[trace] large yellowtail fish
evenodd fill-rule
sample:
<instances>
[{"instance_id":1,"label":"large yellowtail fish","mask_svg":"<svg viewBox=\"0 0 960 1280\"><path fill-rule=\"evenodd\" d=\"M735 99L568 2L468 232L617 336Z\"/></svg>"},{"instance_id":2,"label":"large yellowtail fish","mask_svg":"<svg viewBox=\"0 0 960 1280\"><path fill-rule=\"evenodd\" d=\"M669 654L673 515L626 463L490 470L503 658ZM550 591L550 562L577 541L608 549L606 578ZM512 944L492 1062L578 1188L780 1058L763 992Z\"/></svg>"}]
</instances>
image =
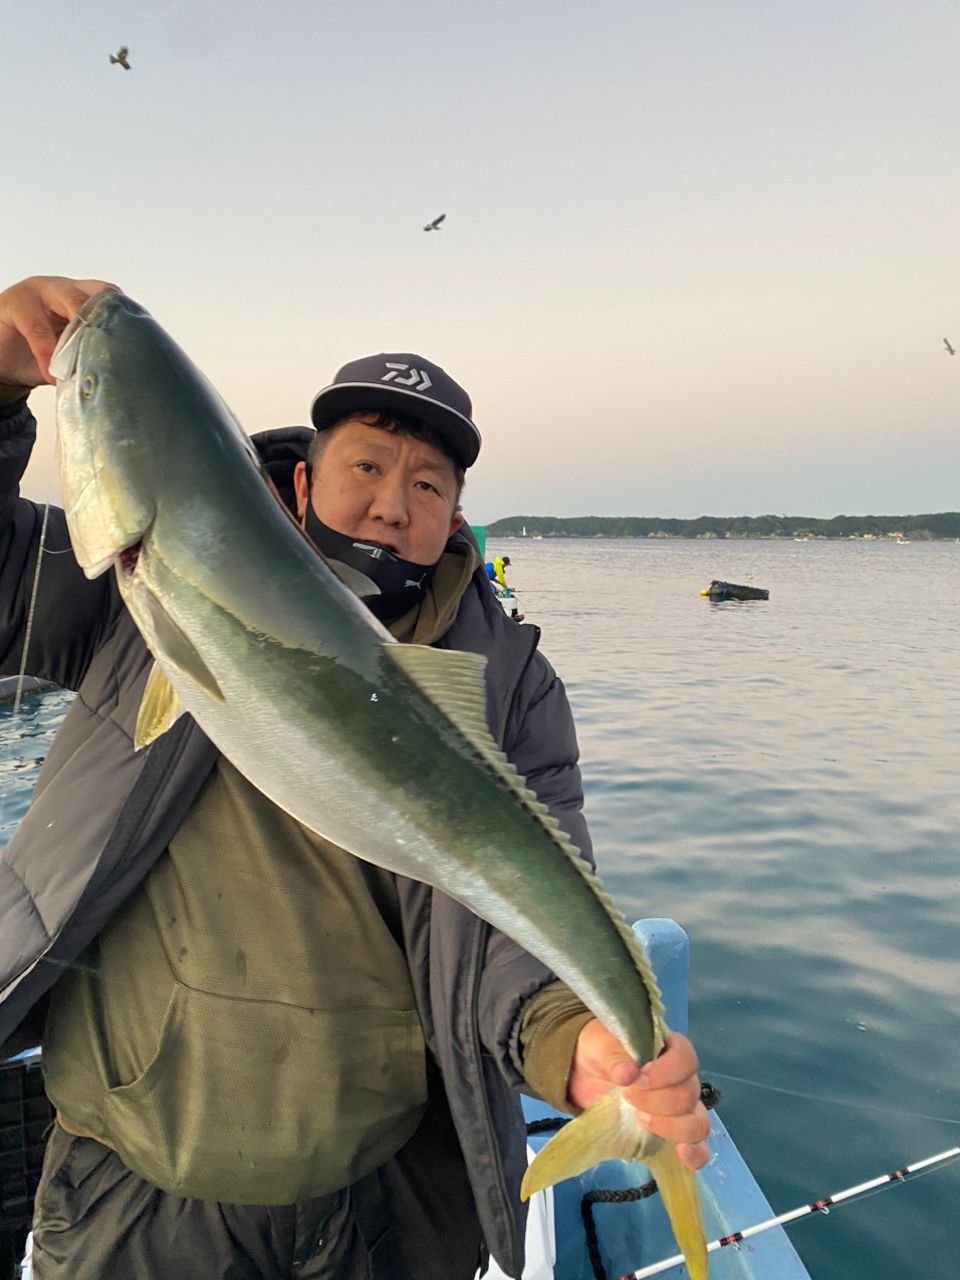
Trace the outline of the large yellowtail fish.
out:
<instances>
[{"instance_id":1,"label":"large yellowtail fish","mask_svg":"<svg viewBox=\"0 0 960 1280\"><path fill-rule=\"evenodd\" d=\"M620 1040L639 1064L653 1060L664 1044L663 1005L644 951L588 866L492 740L484 718L484 660L476 655L397 643L317 553L268 489L253 447L221 400L180 349L142 307L124 295L107 289L91 298L62 336L53 360L64 505L75 555L90 578L113 568L123 598L156 661L140 712L138 746L161 734L184 708L253 785L301 823L364 860L440 888L515 940L555 972ZM675 1147L644 1131L617 1088L572 1121L545 1147L526 1173L522 1196L583 1171L604 1158L641 1159L654 1172L693 1280L706 1280L707 1260L693 1173L678 1160Z\"/></svg>"}]
</instances>

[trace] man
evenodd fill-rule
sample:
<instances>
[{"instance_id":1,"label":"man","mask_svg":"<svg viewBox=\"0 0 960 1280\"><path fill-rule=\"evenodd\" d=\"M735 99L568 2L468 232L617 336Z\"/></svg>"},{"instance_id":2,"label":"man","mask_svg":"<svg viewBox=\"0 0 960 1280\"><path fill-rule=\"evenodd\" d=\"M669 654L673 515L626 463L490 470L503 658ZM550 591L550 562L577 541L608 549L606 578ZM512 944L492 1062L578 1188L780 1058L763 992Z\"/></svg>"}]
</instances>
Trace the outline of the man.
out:
<instances>
[{"instance_id":1,"label":"man","mask_svg":"<svg viewBox=\"0 0 960 1280\"><path fill-rule=\"evenodd\" d=\"M518 1189L526 1149L517 1092L526 1088L573 1112L617 1085L693 1168L706 1161L706 1125L692 1046L680 1035L642 1073L611 1034L539 962L445 895L357 860L305 829L251 788L187 716L143 752L133 752L132 735L150 657L109 575L88 583L70 553L63 515L16 496L35 433L26 395L45 382L56 335L103 281L32 277L0 294L0 672L17 672L26 645L28 671L79 691L39 778L32 808L0 859L0 1038L8 1052L40 1035L47 1089L57 1111L34 1211L34 1274L38 1280L132 1280L174 1273L184 1279L469 1280L488 1249L511 1276L523 1265ZM575 733L563 687L536 647L537 632L511 624L492 598L475 544L461 531L460 490L481 444L468 395L441 368L415 355L383 355L350 362L313 401L313 430L288 428L254 437L267 471L316 546L352 581L398 640L482 652L487 659L489 729L587 858ZM425 372L430 385L396 384L403 365Z\"/></svg>"},{"instance_id":2,"label":"man","mask_svg":"<svg viewBox=\"0 0 960 1280\"><path fill-rule=\"evenodd\" d=\"M486 562L484 567L488 578L495 588L499 587L506 590L508 586L505 576L505 568L511 564L509 556L497 556L491 561Z\"/></svg>"}]
</instances>

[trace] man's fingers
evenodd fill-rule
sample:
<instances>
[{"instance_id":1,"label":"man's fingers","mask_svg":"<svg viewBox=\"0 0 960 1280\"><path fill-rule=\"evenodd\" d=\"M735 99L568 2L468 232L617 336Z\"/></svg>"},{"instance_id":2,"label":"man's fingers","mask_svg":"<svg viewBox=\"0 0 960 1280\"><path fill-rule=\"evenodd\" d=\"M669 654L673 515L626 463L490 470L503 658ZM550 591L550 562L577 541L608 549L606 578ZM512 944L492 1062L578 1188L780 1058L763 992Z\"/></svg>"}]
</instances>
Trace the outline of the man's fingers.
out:
<instances>
[{"instance_id":1,"label":"man's fingers","mask_svg":"<svg viewBox=\"0 0 960 1280\"><path fill-rule=\"evenodd\" d=\"M678 1116L691 1113L700 1099L700 1086L697 1076L692 1076L680 1084L654 1090L644 1089L636 1085L625 1090L624 1095L631 1104L641 1111L652 1107L658 1115L671 1116Z\"/></svg>"},{"instance_id":2,"label":"man's fingers","mask_svg":"<svg viewBox=\"0 0 960 1280\"><path fill-rule=\"evenodd\" d=\"M639 1069L616 1036L607 1029L599 1020L594 1018L583 1027L577 1042L578 1065L589 1072L618 1085L628 1085L634 1083L639 1075Z\"/></svg>"},{"instance_id":3,"label":"man's fingers","mask_svg":"<svg viewBox=\"0 0 960 1280\"><path fill-rule=\"evenodd\" d=\"M614 1084L624 1087L634 1085L640 1074L640 1070L632 1060L627 1057L619 1055L615 1055L603 1061L601 1065L601 1070Z\"/></svg>"},{"instance_id":4,"label":"man's fingers","mask_svg":"<svg viewBox=\"0 0 960 1280\"><path fill-rule=\"evenodd\" d=\"M57 279L53 289L43 295L44 308L41 314L35 317L33 327L25 334L32 353L44 378L51 383L55 381L49 374L49 363L60 336L67 325L90 297L104 288L119 288L109 282L94 279L80 280Z\"/></svg>"},{"instance_id":5,"label":"man's fingers","mask_svg":"<svg viewBox=\"0 0 960 1280\"><path fill-rule=\"evenodd\" d=\"M97 279L86 279L72 282L85 292L86 296L91 296L104 288L109 288L122 293L121 287L113 282Z\"/></svg>"},{"instance_id":6,"label":"man's fingers","mask_svg":"<svg viewBox=\"0 0 960 1280\"><path fill-rule=\"evenodd\" d=\"M18 328L26 342L42 377L48 382L52 382L49 371L49 363L60 334L68 321L64 320L55 327L46 310L31 299L22 315L18 314Z\"/></svg>"},{"instance_id":7,"label":"man's fingers","mask_svg":"<svg viewBox=\"0 0 960 1280\"><path fill-rule=\"evenodd\" d=\"M647 1130L666 1140L679 1144L695 1145L704 1143L709 1134L710 1126L708 1112L699 1102L691 1111L678 1115L665 1115L637 1110L636 1115L637 1121Z\"/></svg>"},{"instance_id":8,"label":"man's fingers","mask_svg":"<svg viewBox=\"0 0 960 1280\"><path fill-rule=\"evenodd\" d=\"M33 277L10 289L7 295L8 302L3 323L8 330L12 328L25 343L42 379L51 383L49 363L58 340L65 327L90 296L105 287L117 288L109 282L94 279L74 280L58 277Z\"/></svg>"},{"instance_id":9,"label":"man's fingers","mask_svg":"<svg viewBox=\"0 0 960 1280\"><path fill-rule=\"evenodd\" d=\"M710 1153L706 1141L692 1144L686 1143L676 1143L677 1156L682 1163L695 1171L703 1167L709 1159Z\"/></svg>"},{"instance_id":10,"label":"man's fingers","mask_svg":"<svg viewBox=\"0 0 960 1280\"><path fill-rule=\"evenodd\" d=\"M680 1084L696 1074L699 1064L696 1052L688 1038L678 1033L670 1032L667 1038L665 1049L655 1060L644 1065L638 1084L645 1088L663 1088Z\"/></svg>"}]
</instances>

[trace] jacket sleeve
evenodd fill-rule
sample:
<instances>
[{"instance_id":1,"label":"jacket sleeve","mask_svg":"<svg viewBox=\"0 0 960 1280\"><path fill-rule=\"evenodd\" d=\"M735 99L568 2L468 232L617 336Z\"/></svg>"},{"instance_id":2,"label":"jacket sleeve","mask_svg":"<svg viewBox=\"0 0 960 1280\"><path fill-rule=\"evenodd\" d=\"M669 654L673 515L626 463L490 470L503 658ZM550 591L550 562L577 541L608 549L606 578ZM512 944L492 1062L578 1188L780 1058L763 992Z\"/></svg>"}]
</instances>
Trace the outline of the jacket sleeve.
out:
<instances>
[{"instance_id":1,"label":"jacket sleeve","mask_svg":"<svg viewBox=\"0 0 960 1280\"><path fill-rule=\"evenodd\" d=\"M505 752L539 798L544 803L585 858L593 865L592 845L582 811L583 799L575 725L563 684L545 658L539 652L535 653L520 687L516 707L508 725ZM528 1001L550 984L557 984L554 974L509 937L494 929L489 929L478 1009L481 1039L516 1089L525 1088L520 1034L522 1017Z\"/></svg>"},{"instance_id":2,"label":"jacket sleeve","mask_svg":"<svg viewBox=\"0 0 960 1280\"><path fill-rule=\"evenodd\" d=\"M100 640L121 607L111 573L89 582L73 556L63 511L57 507L38 504L20 496L20 482L32 452L36 431L35 419L24 401L20 406L0 412L0 674L11 675L20 672L28 617L32 614L25 666L26 674L50 680L66 688L77 690ZM43 554L37 571L41 532L43 536Z\"/></svg>"}]
</instances>

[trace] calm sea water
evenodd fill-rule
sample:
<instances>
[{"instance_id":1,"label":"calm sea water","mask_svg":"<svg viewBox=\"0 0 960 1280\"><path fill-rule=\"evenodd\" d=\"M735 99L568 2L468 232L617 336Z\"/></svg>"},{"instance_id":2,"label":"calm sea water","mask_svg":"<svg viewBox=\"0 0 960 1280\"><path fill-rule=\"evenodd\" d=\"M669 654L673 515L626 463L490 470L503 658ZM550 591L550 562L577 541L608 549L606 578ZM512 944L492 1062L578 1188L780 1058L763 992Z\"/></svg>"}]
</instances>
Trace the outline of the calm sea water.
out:
<instances>
[{"instance_id":1,"label":"calm sea water","mask_svg":"<svg viewBox=\"0 0 960 1280\"><path fill-rule=\"evenodd\" d=\"M960 1143L960 749L957 678L960 655L960 548L957 544L505 539L488 543L488 554L507 553L527 618L543 628L542 647L565 679L578 722L588 814L603 875L628 917L671 915L691 937L691 1030L707 1077L723 1088L722 1116L778 1213ZM960 1272L960 1166L952 1167L794 1225L791 1235L815 1280L953 1280ZM20 742L0 732L1 823L14 826L27 805L34 770L66 699L50 695L28 702ZM768 602L713 604L698 595L714 576L770 588Z\"/></svg>"},{"instance_id":2,"label":"calm sea water","mask_svg":"<svg viewBox=\"0 0 960 1280\"><path fill-rule=\"evenodd\" d=\"M578 721L588 816L605 878L628 917L667 915L679 920L691 937L691 1030L707 1077L724 1089L723 1117L778 1213L960 1143L960 735L960 546L950 544L529 540L500 541L487 552L507 552L527 617L543 627L542 647L564 677ZM960 1275L959 1167L953 1167L797 1224L790 1234L816 1280L945 1280ZM769 588L768 602L714 604L698 595L713 577Z\"/></svg>"}]
</instances>

